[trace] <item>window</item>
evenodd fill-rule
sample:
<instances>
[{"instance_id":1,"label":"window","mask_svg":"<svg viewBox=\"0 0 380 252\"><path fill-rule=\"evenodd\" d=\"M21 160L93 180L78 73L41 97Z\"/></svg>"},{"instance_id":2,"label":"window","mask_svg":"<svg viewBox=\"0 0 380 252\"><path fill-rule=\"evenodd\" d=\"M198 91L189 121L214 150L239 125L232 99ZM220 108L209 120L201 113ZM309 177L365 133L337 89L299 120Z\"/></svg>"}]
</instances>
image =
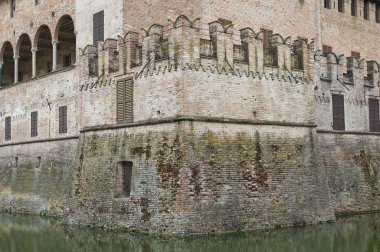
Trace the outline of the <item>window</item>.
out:
<instances>
[{"instance_id":1,"label":"window","mask_svg":"<svg viewBox=\"0 0 380 252\"><path fill-rule=\"evenodd\" d=\"M333 116L333 130L345 130L345 123L344 104L344 96L342 95L333 94L332 96Z\"/></svg>"},{"instance_id":2,"label":"window","mask_svg":"<svg viewBox=\"0 0 380 252\"><path fill-rule=\"evenodd\" d=\"M351 15L353 16L357 16L357 0L352 0L351 3Z\"/></svg>"},{"instance_id":3,"label":"window","mask_svg":"<svg viewBox=\"0 0 380 252\"><path fill-rule=\"evenodd\" d=\"M5 120L5 140L7 141L11 140L11 117L6 117Z\"/></svg>"},{"instance_id":4,"label":"window","mask_svg":"<svg viewBox=\"0 0 380 252\"><path fill-rule=\"evenodd\" d=\"M41 2L41 0L35 0L35 5L39 5Z\"/></svg>"},{"instance_id":5,"label":"window","mask_svg":"<svg viewBox=\"0 0 380 252\"><path fill-rule=\"evenodd\" d=\"M16 0L11 0L11 18L13 18L15 14L16 8Z\"/></svg>"},{"instance_id":6,"label":"window","mask_svg":"<svg viewBox=\"0 0 380 252\"><path fill-rule=\"evenodd\" d=\"M119 162L117 165L116 176L114 190L114 197L117 198L121 198L130 197L131 190L132 174L132 169L133 163L124 161L125 162Z\"/></svg>"},{"instance_id":7,"label":"window","mask_svg":"<svg viewBox=\"0 0 380 252\"><path fill-rule=\"evenodd\" d=\"M379 104L379 100L377 99L370 98L369 101L369 124L370 132L380 132L380 123Z\"/></svg>"},{"instance_id":8,"label":"window","mask_svg":"<svg viewBox=\"0 0 380 252\"><path fill-rule=\"evenodd\" d=\"M93 40L95 46L98 41L104 41L104 10L93 15Z\"/></svg>"},{"instance_id":9,"label":"window","mask_svg":"<svg viewBox=\"0 0 380 252\"><path fill-rule=\"evenodd\" d=\"M62 106L64 107L59 107L59 132L60 134L67 133L67 106Z\"/></svg>"},{"instance_id":10,"label":"window","mask_svg":"<svg viewBox=\"0 0 380 252\"><path fill-rule=\"evenodd\" d=\"M64 67L68 67L71 66L71 54L67 54L66 56L65 54L63 61L63 65Z\"/></svg>"},{"instance_id":11,"label":"window","mask_svg":"<svg viewBox=\"0 0 380 252\"><path fill-rule=\"evenodd\" d=\"M369 20L369 0L364 0L364 11L363 9L364 13L364 19Z\"/></svg>"},{"instance_id":12,"label":"window","mask_svg":"<svg viewBox=\"0 0 380 252\"><path fill-rule=\"evenodd\" d=\"M375 9L376 13L375 12L376 15L376 23L380 23L380 3L378 2L376 2L376 11Z\"/></svg>"},{"instance_id":13,"label":"window","mask_svg":"<svg viewBox=\"0 0 380 252\"><path fill-rule=\"evenodd\" d=\"M133 79L125 79L127 80L118 81L117 84L117 121L120 122L133 122Z\"/></svg>"},{"instance_id":14,"label":"window","mask_svg":"<svg viewBox=\"0 0 380 252\"><path fill-rule=\"evenodd\" d=\"M338 0L338 11L342 13L344 13L344 3L345 5L344 0Z\"/></svg>"},{"instance_id":15,"label":"window","mask_svg":"<svg viewBox=\"0 0 380 252\"><path fill-rule=\"evenodd\" d=\"M273 33L273 31L271 30L265 29L261 29L261 30L263 33L263 43L264 49L266 49L270 47L270 38Z\"/></svg>"},{"instance_id":16,"label":"window","mask_svg":"<svg viewBox=\"0 0 380 252\"><path fill-rule=\"evenodd\" d=\"M357 59L360 59L361 57L360 52L352 51L351 53L351 57L353 57Z\"/></svg>"},{"instance_id":17,"label":"window","mask_svg":"<svg viewBox=\"0 0 380 252\"><path fill-rule=\"evenodd\" d=\"M31 137L35 137L38 136L38 112L32 112L31 115Z\"/></svg>"},{"instance_id":18,"label":"window","mask_svg":"<svg viewBox=\"0 0 380 252\"><path fill-rule=\"evenodd\" d=\"M324 7L330 9L331 9L331 0L324 0Z\"/></svg>"},{"instance_id":19,"label":"window","mask_svg":"<svg viewBox=\"0 0 380 252\"><path fill-rule=\"evenodd\" d=\"M325 57L328 53L332 53L332 47L327 45L323 45L323 54Z\"/></svg>"}]
</instances>

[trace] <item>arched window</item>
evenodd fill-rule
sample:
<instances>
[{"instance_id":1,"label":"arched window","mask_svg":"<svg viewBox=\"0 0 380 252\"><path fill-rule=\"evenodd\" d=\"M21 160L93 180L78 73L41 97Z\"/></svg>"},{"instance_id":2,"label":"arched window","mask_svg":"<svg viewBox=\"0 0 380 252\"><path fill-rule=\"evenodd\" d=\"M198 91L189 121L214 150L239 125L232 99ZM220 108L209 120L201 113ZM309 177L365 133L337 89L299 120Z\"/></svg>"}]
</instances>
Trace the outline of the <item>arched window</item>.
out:
<instances>
[{"instance_id":1,"label":"arched window","mask_svg":"<svg viewBox=\"0 0 380 252\"><path fill-rule=\"evenodd\" d=\"M60 19L56 28L54 39L58 42L57 49L57 69L68 67L74 64L76 59L76 36L74 32L74 23L71 17L66 15Z\"/></svg>"},{"instance_id":2,"label":"arched window","mask_svg":"<svg viewBox=\"0 0 380 252\"><path fill-rule=\"evenodd\" d=\"M9 42L5 42L2 47L1 51L2 61L0 57L0 59L3 63L1 70L0 81L0 86L6 86L11 84L14 83L14 52L12 44Z\"/></svg>"},{"instance_id":3,"label":"arched window","mask_svg":"<svg viewBox=\"0 0 380 252\"><path fill-rule=\"evenodd\" d=\"M31 41L28 35L26 34L22 34L19 39L18 43L17 44L17 51L20 58L18 64L19 64L18 69L18 80L21 81L29 79L32 77L32 51L31 53L32 46Z\"/></svg>"},{"instance_id":4,"label":"arched window","mask_svg":"<svg viewBox=\"0 0 380 252\"><path fill-rule=\"evenodd\" d=\"M37 70L37 76L45 74L51 72L53 68L53 52L52 37L51 32L48 26L44 25L38 29L35 39L35 43L37 50L37 58L36 62Z\"/></svg>"}]
</instances>

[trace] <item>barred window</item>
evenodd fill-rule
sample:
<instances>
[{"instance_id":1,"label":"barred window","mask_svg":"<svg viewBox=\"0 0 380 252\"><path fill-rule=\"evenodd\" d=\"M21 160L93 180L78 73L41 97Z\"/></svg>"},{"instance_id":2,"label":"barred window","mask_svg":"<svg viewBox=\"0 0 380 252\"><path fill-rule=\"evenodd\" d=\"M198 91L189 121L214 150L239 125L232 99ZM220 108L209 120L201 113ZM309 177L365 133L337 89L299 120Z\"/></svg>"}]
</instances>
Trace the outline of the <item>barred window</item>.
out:
<instances>
[{"instance_id":1,"label":"barred window","mask_svg":"<svg viewBox=\"0 0 380 252\"><path fill-rule=\"evenodd\" d=\"M114 197L117 198L123 198L130 197L132 180L132 168L133 164L132 162L122 161L124 162L119 162L117 165L115 181L114 190Z\"/></svg>"}]
</instances>

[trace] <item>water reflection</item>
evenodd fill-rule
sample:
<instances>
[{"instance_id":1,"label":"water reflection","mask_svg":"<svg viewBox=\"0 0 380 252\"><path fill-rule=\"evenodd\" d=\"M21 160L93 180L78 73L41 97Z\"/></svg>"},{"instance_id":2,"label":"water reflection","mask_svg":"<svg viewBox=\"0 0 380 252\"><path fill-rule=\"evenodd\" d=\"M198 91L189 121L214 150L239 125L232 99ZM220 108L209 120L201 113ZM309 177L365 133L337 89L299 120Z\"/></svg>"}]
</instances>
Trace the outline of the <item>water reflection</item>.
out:
<instances>
[{"instance_id":1,"label":"water reflection","mask_svg":"<svg viewBox=\"0 0 380 252\"><path fill-rule=\"evenodd\" d=\"M368 215L339 220L337 223L320 225L303 228L288 229L271 231L198 238L162 238L131 234L104 232L106 231L63 226L59 221L48 220L37 217L31 217L0 215L0 251L14 252L27 251L35 252L44 251L92 251L127 251L140 252L173 251L196 252L200 251L215 252L247 251L258 252L297 251L346 252L371 252L380 251L380 215Z\"/></svg>"}]
</instances>

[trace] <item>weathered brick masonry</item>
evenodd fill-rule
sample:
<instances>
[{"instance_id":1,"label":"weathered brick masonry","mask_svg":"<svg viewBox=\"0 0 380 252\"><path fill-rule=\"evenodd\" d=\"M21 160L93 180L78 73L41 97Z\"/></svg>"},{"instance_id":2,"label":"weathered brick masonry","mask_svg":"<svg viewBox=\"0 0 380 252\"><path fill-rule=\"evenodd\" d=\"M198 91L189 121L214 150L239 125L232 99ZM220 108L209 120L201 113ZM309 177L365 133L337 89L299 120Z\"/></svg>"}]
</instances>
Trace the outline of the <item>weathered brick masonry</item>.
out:
<instances>
[{"instance_id":1,"label":"weathered brick masonry","mask_svg":"<svg viewBox=\"0 0 380 252\"><path fill-rule=\"evenodd\" d=\"M332 0L330 9L324 7L324 1L315 0L295 1L116 1L111 5L101 1L43 1L36 5L34 1L15 2L17 7L10 18L10 2L0 0L0 63L0 188L0 211L60 216L70 223L125 229L143 232L189 234L261 229L308 224L335 220L337 214L379 210L379 132L380 128L379 113L373 106L379 98L378 34L380 25L376 23L377 4L370 4L369 20L362 20L362 11L355 17L350 15L348 2L344 0L346 12L337 12L338 1ZM349 57L351 51L360 52L363 58ZM332 53L322 52L323 45L332 46ZM31 116L38 112L37 123ZM339 103L332 97L340 97L343 103ZM364 8L363 2L359 0L359 8ZM103 23L104 34L99 35Z\"/></svg>"}]
</instances>

